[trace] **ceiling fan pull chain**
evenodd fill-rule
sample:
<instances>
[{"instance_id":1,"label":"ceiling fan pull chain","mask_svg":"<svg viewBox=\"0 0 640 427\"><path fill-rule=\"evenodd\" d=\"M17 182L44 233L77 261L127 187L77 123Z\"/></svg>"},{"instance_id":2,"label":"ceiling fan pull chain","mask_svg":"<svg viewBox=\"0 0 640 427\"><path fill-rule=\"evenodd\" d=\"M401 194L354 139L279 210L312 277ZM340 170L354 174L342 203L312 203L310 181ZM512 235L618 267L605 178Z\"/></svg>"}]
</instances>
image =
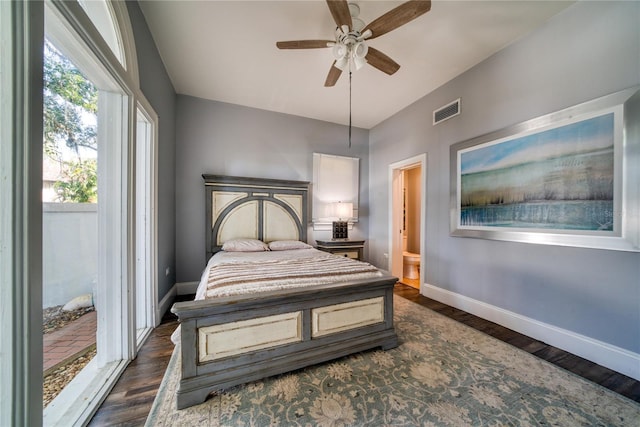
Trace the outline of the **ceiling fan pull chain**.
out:
<instances>
[{"instance_id":1,"label":"ceiling fan pull chain","mask_svg":"<svg viewBox=\"0 0 640 427\"><path fill-rule=\"evenodd\" d=\"M352 73L350 68L349 70L349 148L351 148L351 144L352 124L352 100L351 89L351 85Z\"/></svg>"}]
</instances>

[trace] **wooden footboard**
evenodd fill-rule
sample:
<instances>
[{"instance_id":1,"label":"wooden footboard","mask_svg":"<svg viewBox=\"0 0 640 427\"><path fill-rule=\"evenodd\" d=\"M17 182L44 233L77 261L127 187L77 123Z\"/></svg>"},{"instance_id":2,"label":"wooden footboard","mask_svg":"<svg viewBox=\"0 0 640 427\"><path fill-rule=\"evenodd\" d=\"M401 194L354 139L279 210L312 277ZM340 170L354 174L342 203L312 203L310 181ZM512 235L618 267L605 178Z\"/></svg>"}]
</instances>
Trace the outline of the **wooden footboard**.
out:
<instances>
[{"instance_id":1,"label":"wooden footboard","mask_svg":"<svg viewBox=\"0 0 640 427\"><path fill-rule=\"evenodd\" d=\"M210 392L286 372L376 347L387 349L398 346L398 341L393 326L393 287L397 279L389 275L374 280L327 285L210 300L176 303L170 310L178 316L181 326L181 346L182 364L180 385L177 394L177 408L181 409L204 401Z\"/></svg>"}]
</instances>

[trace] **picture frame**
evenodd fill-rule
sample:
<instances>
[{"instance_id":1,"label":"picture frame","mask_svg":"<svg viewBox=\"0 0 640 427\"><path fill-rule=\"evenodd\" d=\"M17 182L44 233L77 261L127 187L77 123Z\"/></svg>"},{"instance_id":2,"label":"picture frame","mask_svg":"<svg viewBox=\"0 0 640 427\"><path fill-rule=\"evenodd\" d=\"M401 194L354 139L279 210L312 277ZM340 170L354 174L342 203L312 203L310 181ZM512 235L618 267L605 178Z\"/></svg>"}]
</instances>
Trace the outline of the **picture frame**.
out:
<instances>
[{"instance_id":1,"label":"picture frame","mask_svg":"<svg viewBox=\"0 0 640 427\"><path fill-rule=\"evenodd\" d=\"M450 236L465 237L542 244L639 252L640 246L640 87L634 87L455 144L450 147Z\"/></svg>"}]
</instances>

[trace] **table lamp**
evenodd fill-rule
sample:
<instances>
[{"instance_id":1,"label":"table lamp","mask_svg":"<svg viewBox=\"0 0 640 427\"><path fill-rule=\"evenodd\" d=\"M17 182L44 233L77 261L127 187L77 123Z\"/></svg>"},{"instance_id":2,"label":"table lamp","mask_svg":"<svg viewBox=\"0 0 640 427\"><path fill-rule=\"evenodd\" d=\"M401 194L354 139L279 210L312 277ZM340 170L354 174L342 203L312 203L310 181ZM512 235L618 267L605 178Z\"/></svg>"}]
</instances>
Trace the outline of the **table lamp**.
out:
<instances>
[{"instance_id":1,"label":"table lamp","mask_svg":"<svg viewBox=\"0 0 640 427\"><path fill-rule=\"evenodd\" d=\"M333 217L338 219L332 223L332 240L348 239L348 220L352 218L353 212L353 203L336 202L331 204L332 217Z\"/></svg>"}]
</instances>

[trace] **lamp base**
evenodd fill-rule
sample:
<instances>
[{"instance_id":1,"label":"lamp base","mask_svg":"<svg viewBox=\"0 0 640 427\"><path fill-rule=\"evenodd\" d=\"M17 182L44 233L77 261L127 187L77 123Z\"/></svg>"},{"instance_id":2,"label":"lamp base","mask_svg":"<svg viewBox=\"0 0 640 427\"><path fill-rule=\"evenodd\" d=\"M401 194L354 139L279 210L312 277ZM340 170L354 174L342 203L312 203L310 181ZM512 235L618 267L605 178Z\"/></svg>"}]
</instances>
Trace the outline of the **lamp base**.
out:
<instances>
[{"instance_id":1,"label":"lamp base","mask_svg":"<svg viewBox=\"0 0 640 427\"><path fill-rule=\"evenodd\" d=\"M332 240L348 239L348 221L334 221L332 224Z\"/></svg>"}]
</instances>

